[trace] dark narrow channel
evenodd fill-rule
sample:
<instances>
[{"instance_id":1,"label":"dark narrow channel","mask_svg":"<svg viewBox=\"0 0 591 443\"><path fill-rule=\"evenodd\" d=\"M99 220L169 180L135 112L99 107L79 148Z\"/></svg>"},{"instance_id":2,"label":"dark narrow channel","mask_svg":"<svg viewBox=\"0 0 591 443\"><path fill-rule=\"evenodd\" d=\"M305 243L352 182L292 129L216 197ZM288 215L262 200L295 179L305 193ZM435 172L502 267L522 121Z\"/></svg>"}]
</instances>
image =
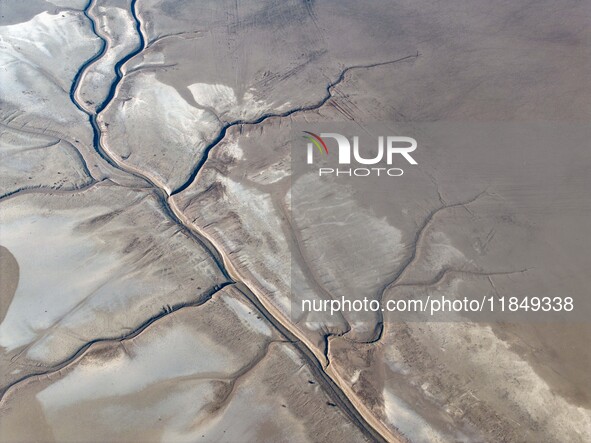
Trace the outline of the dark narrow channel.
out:
<instances>
[{"instance_id":1,"label":"dark narrow channel","mask_svg":"<svg viewBox=\"0 0 591 443\"><path fill-rule=\"evenodd\" d=\"M147 44L141 28L141 23L137 11L136 0L132 0L130 7L140 42L137 47L117 62L114 67L115 79L112 83L107 96L97 108L96 112L89 112L75 99L84 71L107 52L107 42L97 31L95 22L89 11L96 1L90 0L83 12L90 22L93 33L102 41L101 49L83 64L76 73L70 93L70 97L75 106L87 115L93 132L93 147L101 158L115 168L146 182L157 197L165 214L189 236L208 252L230 284L235 284L245 296L274 327L293 344L314 375L318 378L322 387L327 394L349 419L368 437L375 441L383 442L387 441L365 419L338 385L326 372L312 350L301 341L284 325L271 314L245 284L232 279L225 267L221 254L211 242L182 222L170 207L168 193L146 175L129 169L116 162L104 149L101 142L101 131L96 118L114 99L118 85L124 77L122 66L130 59L143 51ZM259 124L272 117L285 117L295 113L320 108L331 96L331 88L343 80L345 75L350 69L376 66L393 63L415 57L415 55L392 61L365 66L355 66L344 69L336 80L327 86L325 96L316 104L275 114L266 114L253 121L234 121L223 126L219 133L205 149L201 159L197 163L188 181L170 194L173 195L185 189L195 180L198 173L207 159L210 151L222 140L230 127L245 124ZM143 326L151 323L156 319L150 319ZM174 309L180 309L184 305L177 305Z\"/></svg>"}]
</instances>

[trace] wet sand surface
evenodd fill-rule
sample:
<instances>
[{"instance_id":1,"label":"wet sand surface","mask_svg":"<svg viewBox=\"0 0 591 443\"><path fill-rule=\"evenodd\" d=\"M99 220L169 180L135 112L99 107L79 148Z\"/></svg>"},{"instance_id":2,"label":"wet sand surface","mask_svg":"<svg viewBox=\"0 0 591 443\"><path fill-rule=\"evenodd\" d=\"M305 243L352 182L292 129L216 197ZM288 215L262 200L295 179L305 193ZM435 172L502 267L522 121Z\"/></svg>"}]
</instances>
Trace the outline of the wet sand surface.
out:
<instances>
[{"instance_id":1,"label":"wet sand surface","mask_svg":"<svg viewBox=\"0 0 591 443\"><path fill-rule=\"evenodd\" d=\"M3 321L14 296L19 280L19 266L17 261L10 251L5 247L0 245L0 322Z\"/></svg>"},{"instance_id":2,"label":"wet sand surface","mask_svg":"<svg viewBox=\"0 0 591 443\"><path fill-rule=\"evenodd\" d=\"M566 398L571 403L587 409L591 409L591 376L588 370L591 366L591 354L585 351L585 345L591 341L591 327L588 323L568 324L556 324L542 323L540 324L510 324L494 325L493 329L496 335L504 340L529 362L534 370L547 382L555 394Z\"/></svg>"},{"instance_id":3,"label":"wet sand surface","mask_svg":"<svg viewBox=\"0 0 591 443\"><path fill-rule=\"evenodd\" d=\"M221 290L202 306L183 308L155 322L133 337L95 343L64 369L39 377L31 378L6 392L1 405L8 413L0 418L4 440L43 441L96 441L97 434L108 441L170 441L202 439L209 441L313 441L320 438L324 441L367 441L354 425L345 421L341 412L322 391L315 376L308 370L291 344L273 331L272 326L260 317L237 289L230 287ZM34 426L22 427L26 419L34 421Z\"/></svg>"},{"instance_id":4,"label":"wet sand surface","mask_svg":"<svg viewBox=\"0 0 591 443\"><path fill-rule=\"evenodd\" d=\"M591 212L588 141L585 134L559 151L561 125L586 123L591 116L588 5L575 1L549 1L527 6L510 3L384 1L253 2L118 0L37 1L0 3L1 69L0 128L0 290L0 441L438 441L583 442L591 440L591 356L587 312L591 242L586 234ZM323 123L348 122L361 132L371 132L371 122L387 122L393 134L421 129L418 162L391 190L370 184L356 188L333 179L320 186L294 164L292 128ZM300 312L291 308L303 299L326 300L340 296L388 300L398 297L567 294L579 294L578 321L520 323L467 317L448 322L408 322L392 314ZM483 125L496 122L540 125L536 144L496 145L494 131ZM423 128L417 122L440 122L484 138L443 145L444 132Z\"/></svg>"}]
</instances>

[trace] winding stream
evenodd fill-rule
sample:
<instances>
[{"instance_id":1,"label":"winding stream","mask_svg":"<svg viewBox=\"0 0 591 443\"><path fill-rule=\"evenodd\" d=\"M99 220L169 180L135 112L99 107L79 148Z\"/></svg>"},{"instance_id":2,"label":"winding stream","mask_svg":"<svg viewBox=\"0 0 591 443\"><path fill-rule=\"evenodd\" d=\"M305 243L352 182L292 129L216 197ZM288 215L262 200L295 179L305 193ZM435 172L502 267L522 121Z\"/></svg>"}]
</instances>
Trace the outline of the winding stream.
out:
<instances>
[{"instance_id":1,"label":"winding stream","mask_svg":"<svg viewBox=\"0 0 591 443\"><path fill-rule=\"evenodd\" d=\"M183 214L169 201L170 197L184 190L197 178L199 172L207 160L209 153L225 136L227 130L233 126L248 124L257 125L272 117L285 117L295 113L318 109L332 97L331 89L343 80L345 75L350 69L365 68L393 63L418 56L412 55L397 60L371 65L350 67L343 70L334 82L327 85L325 97L313 105L297 108L281 113L264 115L253 121L244 121L240 120L225 124L213 141L205 148L203 156L197 163L188 181L170 194L146 174L131 168L108 153L101 141L102 132L97 120L100 114L115 98L118 86L124 78L123 67L126 62L143 51L146 46L146 40L142 30L142 24L137 11L137 0L132 0L130 6L131 12L139 38L138 46L118 61L114 67L115 77L104 100L97 107L95 112L89 111L77 100L77 92L84 79L84 75L88 68L103 57L108 51L108 42L97 31L96 23L91 11L97 0L90 0L83 12L90 22L93 33L102 41L101 49L83 64L76 73L70 93L70 98L76 107L87 115L93 132L93 147L100 157L116 169L145 181L150 189L156 195L163 210L174 223L201 246L206 249L230 284L234 284L256 307L262 316L268 320L282 335L294 345L309 368L319 380L323 388L337 406L370 438L375 441L387 441L383 436L387 431L383 427L379 432L375 429L379 423L366 411L370 417L366 418L355 406L336 381L326 371L318 355L302 335L286 321L281 321L271 313L270 307L238 278L231 265L209 239L189 226L183 219ZM148 319L142 326L143 329L158 318ZM368 423L368 419L375 422L373 427ZM184 305L178 305L175 309L180 309ZM169 313L163 313L159 318Z\"/></svg>"}]
</instances>

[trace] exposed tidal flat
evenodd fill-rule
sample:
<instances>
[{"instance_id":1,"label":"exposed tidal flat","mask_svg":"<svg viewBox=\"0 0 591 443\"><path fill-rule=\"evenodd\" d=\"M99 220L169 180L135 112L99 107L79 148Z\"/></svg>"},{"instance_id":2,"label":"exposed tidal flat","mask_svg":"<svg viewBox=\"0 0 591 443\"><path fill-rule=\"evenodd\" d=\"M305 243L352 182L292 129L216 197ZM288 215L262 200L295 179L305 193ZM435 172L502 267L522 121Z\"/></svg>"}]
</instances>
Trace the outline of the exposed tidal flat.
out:
<instances>
[{"instance_id":1,"label":"exposed tidal flat","mask_svg":"<svg viewBox=\"0 0 591 443\"><path fill-rule=\"evenodd\" d=\"M416 296L579 295L578 316L587 313L589 239L584 233L591 214L588 170L591 165L583 131L561 141L565 122L574 126L590 119L587 6L577 1L550 1L535 5L446 2L262 2L235 3L134 0L66 0L19 2L10 0L0 3L0 246L0 441L587 441L591 439L590 327L579 319L551 318L543 322L481 322L467 316L448 322L408 323L382 312L300 312L293 308L304 300L322 302L341 297L379 301ZM292 126L346 121L367 133L373 121L387 122L392 133L405 136L425 122L449 123L476 136L456 144L443 144L440 132L421 131L414 166L408 168L387 187L381 182L346 182L347 177L327 177L323 185L294 162ZM535 143L503 144L486 123L542 122Z\"/></svg>"}]
</instances>

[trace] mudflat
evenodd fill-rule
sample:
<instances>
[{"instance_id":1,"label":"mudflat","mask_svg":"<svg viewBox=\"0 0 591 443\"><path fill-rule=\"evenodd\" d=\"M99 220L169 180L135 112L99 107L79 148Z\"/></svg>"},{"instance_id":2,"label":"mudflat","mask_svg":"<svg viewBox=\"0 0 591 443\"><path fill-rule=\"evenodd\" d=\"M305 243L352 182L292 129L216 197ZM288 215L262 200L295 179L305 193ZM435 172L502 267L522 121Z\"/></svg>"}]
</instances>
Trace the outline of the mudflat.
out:
<instances>
[{"instance_id":1,"label":"mudflat","mask_svg":"<svg viewBox=\"0 0 591 443\"><path fill-rule=\"evenodd\" d=\"M589 127L591 112L589 5L575 0L551 0L529 5L480 1L299 1L60 0L0 3L0 176L0 441L411 441L587 442L591 440L591 361L588 293L591 240L586 231L591 222ZM440 298L499 299L573 295L575 311L540 315L489 316L463 312L419 322L394 311L302 311L302 301L367 300L378 302ZM340 147L332 140L307 164L302 134L339 132L351 137L414 136L418 142L413 165L398 155L405 173L398 177L318 177L317 165L334 159Z\"/></svg>"},{"instance_id":2,"label":"mudflat","mask_svg":"<svg viewBox=\"0 0 591 443\"><path fill-rule=\"evenodd\" d=\"M11 303L17 288L19 280L19 266L17 261L13 254L6 248L0 245L0 323L5 317L8 309Z\"/></svg>"}]
</instances>

